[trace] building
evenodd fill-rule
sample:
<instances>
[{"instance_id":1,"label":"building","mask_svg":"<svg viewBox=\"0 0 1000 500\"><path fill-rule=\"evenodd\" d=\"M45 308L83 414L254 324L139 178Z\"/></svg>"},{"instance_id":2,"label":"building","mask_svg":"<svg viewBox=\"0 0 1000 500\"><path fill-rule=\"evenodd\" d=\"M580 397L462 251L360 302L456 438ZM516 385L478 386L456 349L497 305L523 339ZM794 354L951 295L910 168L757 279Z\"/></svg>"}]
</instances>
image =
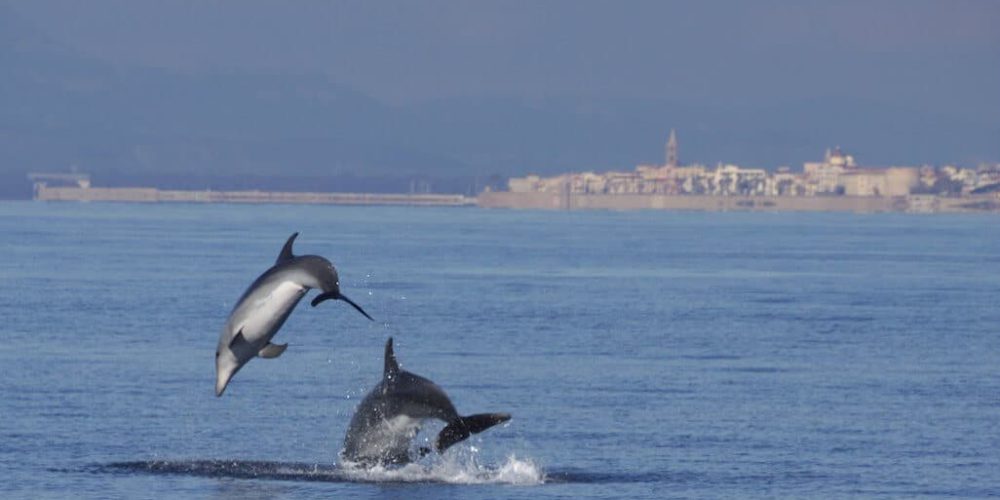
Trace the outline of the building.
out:
<instances>
[{"instance_id":1,"label":"building","mask_svg":"<svg viewBox=\"0 0 1000 500\"><path fill-rule=\"evenodd\" d=\"M540 181L540 177L536 175L531 175L521 178L510 178L508 181L508 187L509 191L518 193L523 192L534 192L539 190Z\"/></svg>"},{"instance_id":2,"label":"building","mask_svg":"<svg viewBox=\"0 0 1000 500\"><path fill-rule=\"evenodd\" d=\"M838 147L831 151L827 149L823 162L808 162L803 165L803 171L809 182L811 194L842 194L843 189L840 183L840 176L846 172L852 171L857 168L853 156L844 154Z\"/></svg>"},{"instance_id":3,"label":"building","mask_svg":"<svg viewBox=\"0 0 1000 500\"><path fill-rule=\"evenodd\" d=\"M665 166L670 167L679 167L678 144L674 128L671 130L666 147L666 161Z\"/></svg>"},{"instance_id":4,"label":"building","mask_svg":"<svg viewBox=\"0 0 1000 500\"><path fill-rule=\"evenodd\" d=\"M918 168L902 167L894 167L890 168L874 168L856 169L842 174L840 184L843 188L843 194L850 196L905 196L911 194L920 183L920 172Z\"/></svg>"}]
</instances>

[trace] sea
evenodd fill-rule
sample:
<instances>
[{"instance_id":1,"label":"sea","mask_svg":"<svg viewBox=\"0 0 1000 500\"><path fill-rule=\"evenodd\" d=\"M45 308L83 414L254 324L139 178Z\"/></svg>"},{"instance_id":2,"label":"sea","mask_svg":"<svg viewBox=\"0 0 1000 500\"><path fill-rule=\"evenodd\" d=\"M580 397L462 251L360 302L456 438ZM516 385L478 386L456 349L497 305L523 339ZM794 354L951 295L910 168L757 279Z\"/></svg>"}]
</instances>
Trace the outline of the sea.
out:
<instances>
[{"instance_id":1,"label":"sea","mask_svg":"<svg viewBox=\"0 0 1000 500\"><path fill-rule=\"evenodd\" d=\"M1000 496L1000 220L995 215L526 211L461 208L1 202L0 224L0 498L408 498L966 498ZM447 392L460 413L509 412L513 418L447 450L402 467L351 468L337 457L356 404L382 377L384 344L392 336L402 368L433 380ZM339 270L341 290L375 318L371 322L343 302L300 303L274 340L290 346L278 359L253 359L235 376L222 398L214 395L214 349L227 315L248 284L272 265L287 237L299 231L295 252L327 256ZM431 444L444 423L427 422L413 446Z\"/></svg>"}]
</instances>

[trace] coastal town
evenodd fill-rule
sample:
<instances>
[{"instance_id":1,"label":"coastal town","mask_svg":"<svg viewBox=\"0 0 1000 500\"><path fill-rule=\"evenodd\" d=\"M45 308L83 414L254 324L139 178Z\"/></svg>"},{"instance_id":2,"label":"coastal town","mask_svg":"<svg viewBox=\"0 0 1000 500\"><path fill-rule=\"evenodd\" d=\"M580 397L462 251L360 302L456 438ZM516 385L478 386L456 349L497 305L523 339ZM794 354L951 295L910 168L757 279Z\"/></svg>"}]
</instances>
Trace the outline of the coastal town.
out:
<instances>
[{"instance_id":1,"label":"coastal town","mask_svg":"<svg viewBox=\"0 0 1000 500\"><path fill-rule=\"evenodd\" d=\"M97 201L222 203L292 203L356 205L478 206L487 208L644 210L779 211L914 212L923 213L952 212L1000 212L1000 164L981 164L974 168L950 165L936 166L866 166L838 147L827 150L820 161L805 162L799 172L784 166L773 170L720 163L714 167L679 162L677 133L671 131L665 146L665 163L657 165L641 164L631 171L577 172L545 177L536 175L508 178L507 191L487 189L475 195L421 192L390 194L335 192L222 191L206 190L164 190L153 187L93 187L89 175L77 173L30 173L36 201Z\"/></svg>"},{"instance_id":2,"label":"coastal town","mask_svg":"<svg viewBox=\"0 0 1000 500\"><path fill-rule=\"evenodd\" d=\"M662 165L639 164L634 171L596 173L592 172L570 173L545 178L534 175L509 179L510 192L569 192L573 194L633 194L808 197L819 196L905 196L913 194L931 194L945 196L957 196L1000 191L1000 164L983 164L976 168L965 168L949 165L938 168L931 166L893 166L885 167L863 166L839 148L828 149L821 161L807 162L798 173L784 166L772 172L761 168L748 168L732 164L719 164L713 168L699 164L681 165L678 160L677 134L672 130L666 146L666 162Z\"/></svg>"},{"instance_id":3,"label":"coastal town","mask_svg":"<svg viewBox=\"0 0 1000 500\"><path fill-rule=\"evenodd\" d=\"M528 208L685 209L706 210L891 211L927 212L952 211L1000 211L1000 164L982 164L974 168L954 166L871 166L862 164L838 147L827 150L820 161L804 163L801 172L783 166L773 171L721 163L713 167L700 164L683 164L679 162L677 134L671 131L665 147L665 163L659 165L641 164L631 171L579 172L546 177L532 175L508 179L508 193L485 193L480 196L480 205Z\"/></svg>"}]
</instances>

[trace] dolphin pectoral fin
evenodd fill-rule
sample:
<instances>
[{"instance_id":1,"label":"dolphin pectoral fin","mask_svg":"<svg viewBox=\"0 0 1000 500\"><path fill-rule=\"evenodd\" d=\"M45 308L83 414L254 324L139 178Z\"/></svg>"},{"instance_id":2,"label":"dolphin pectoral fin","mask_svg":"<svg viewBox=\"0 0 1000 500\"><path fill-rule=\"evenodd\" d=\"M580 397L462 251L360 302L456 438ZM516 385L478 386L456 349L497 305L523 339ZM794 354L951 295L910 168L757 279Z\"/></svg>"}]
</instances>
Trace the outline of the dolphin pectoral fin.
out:
<instances>
[{"instance_id":1,"label":"dolphin pectoral fin","mask_svg":"<svg viewBox=\"0 0 1000 500\"><path fill-rule=\"evenodd\" d=\"M248 344L244 337L241 329L234 338L230 341L229 346L230 350L237 349L240 345Z\"/></svg>"},{"instance_id":2,"label":"dolphin pectoral fin","mask_svg":"<svg viewBox=\"0 0 1000 500\"><path fill-rule=\"evenodd\" d=\"M279 264L287 260L294 258L292 251L293 244L299 233L295 231L288 239L284 245L277 259L276 260L276 264Z\"/></svg>"},{"instance_id":3,"label":"dolphin pectoral fin","mask_svg":"<svg viewBox=\"0 0 1000 500\"><path fill-rule=\"evenodd\" d=\"M491 414L480 414L464 417L460 417L445 427L439 434L436 443L437 452L442 453L453 445L466 439L472 434L476 434L498 424L510 420L511 415L507 413L495 413Z\"/></svg>"},{"instance_id":4,"label":"dolphin pectoral fin","mask_svg":"<svg viewBox=\"0 0 1000 500\"><path fill-rule=\"evenodd\" d=\"M271 359L279 357L287 348L288 344L278 344L268 343L265 347L260 350L258 354L259 357L267 359Z\"/></svg>"},{"instance_id":5,"label":"dolphin pectoral fin","mask_svg":"<svg viewBox=\"0 0 1000 500\"><path fill-rule=\"evenodd\" d=\"M348 303L367 318L372 321L375 320L359 306L343 294L339 294L338 298Z\"/></svg>"}]
</instances>

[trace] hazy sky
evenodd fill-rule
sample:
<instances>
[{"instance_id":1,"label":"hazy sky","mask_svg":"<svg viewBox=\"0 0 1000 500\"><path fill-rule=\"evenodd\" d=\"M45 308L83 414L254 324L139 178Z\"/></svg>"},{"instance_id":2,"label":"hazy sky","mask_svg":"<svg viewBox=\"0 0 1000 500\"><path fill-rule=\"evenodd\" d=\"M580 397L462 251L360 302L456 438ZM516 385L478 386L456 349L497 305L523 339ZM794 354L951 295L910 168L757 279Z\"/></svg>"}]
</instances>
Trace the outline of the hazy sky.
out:
<instances>
[{"instance_id":1,"label":"hazy sky","mask_svg":"<svg viewBox=\"0 0 1000 500\"><path fill-rule=\"evenodd\" d=\"M261 71L321 72L376 97L398 103L441 97L497 95L527 97L561 96L655 98L734 106L797 98L839 96L872 99L988 119L1000 109L1000 1L804 1L610 2L576 1L429 2L135 1L46 1L16 2L13 7L51 37L97 58L121 65L142 65L193 71L215 68Z\"/></svg>"},{"instance_id":2,"label":"hazy sky","mask_svg":"<svg viewBox=\"0 0 1000 500\"><path fill-rule=\"evenodd\" d=\"M8 57L0 72L9 89L7 113L0 115L0 169L47 169L74 163L90 170L177 172L186 169L228 174L242 172L380 175L419 172L465 175L629 169L638 163L663 161L663 145L671 127L679 131L682 162L728 162L769 168L819 159L825 148L841 145L866 165L976 164L1000 160L1000 0L733 1L407 1L291 1L0 0L0 32L0 58Z\"/></svg>"}]
</instances>

